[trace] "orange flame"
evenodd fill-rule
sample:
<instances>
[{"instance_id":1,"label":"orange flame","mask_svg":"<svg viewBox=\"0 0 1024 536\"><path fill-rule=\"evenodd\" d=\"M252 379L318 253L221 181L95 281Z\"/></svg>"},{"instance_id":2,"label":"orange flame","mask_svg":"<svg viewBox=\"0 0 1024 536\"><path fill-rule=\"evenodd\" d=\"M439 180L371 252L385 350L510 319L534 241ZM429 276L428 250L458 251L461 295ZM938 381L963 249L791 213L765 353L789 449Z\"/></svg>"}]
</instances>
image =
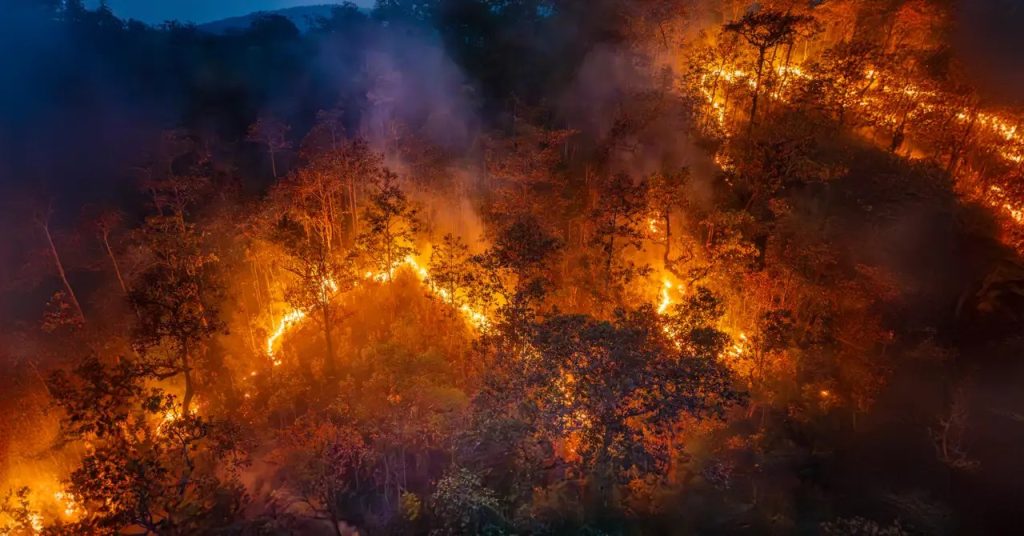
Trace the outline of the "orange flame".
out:
<instances>
[{"instance_id":1,"label":"orange flame","mask_svg":"<svg viewBox=\"0 0 1024 536\"><path fill-rule=\"evenodd\" d=\"M376 273L367 271L364 275L364 279L380 283L389 281L396 271L403 267L409 268L431 293L449 303L453 301L447 290L432 284L429 277L429 271L424 267L412 256L408 256L390 269ZM267 355L271 357L274 366L278 366L282 363L277 355L276 350L283 336L304 321L307 315L304 311L296 308L289 311L277 321L275 330L266 338L265 347ZM467 321L475 328L482 331L487 329L491 323L486 314L466 304L458 306L459 311ZM326 280L323 287L330 295L338 292L338 284L332 280Z\"/></svg>"}]
</instances>

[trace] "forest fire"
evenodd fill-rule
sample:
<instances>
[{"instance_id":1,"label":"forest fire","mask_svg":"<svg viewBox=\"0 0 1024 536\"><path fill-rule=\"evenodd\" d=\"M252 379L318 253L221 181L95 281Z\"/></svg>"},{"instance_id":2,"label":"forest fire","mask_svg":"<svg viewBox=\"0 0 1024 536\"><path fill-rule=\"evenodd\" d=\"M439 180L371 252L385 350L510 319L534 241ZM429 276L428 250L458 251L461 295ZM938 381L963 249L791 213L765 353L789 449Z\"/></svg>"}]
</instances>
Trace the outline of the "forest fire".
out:
<instances>
[{"instance_id":1,"label":"forest fire","mask_svg":"<svg viewBox=\"0 0 1024 536\"><path fill-rule=\"evenodd\" d=\"M659 314L663 314L667 312L670 306L674 303L671 295L673 288L673 283L666 278L662 281L661 295L661 299L656 310Z\"/></svg>"},{"instance_id":2,"label":"forest fire","mask_svg":"<svg viewBox=\"0 0 1024 536\"><path fill-rule=\"evenodd\" d=\"M936 90L925 90L895 71L888 71L880 66L867 66L862 73L863 86L854 93L850 102L842 104L889 129L897 129L903 145L903 132L909 116L915 114L951 118L966 128L964 138L968 137L975 128L979 131L975 136L992 144L991 151L1008 165L1019 166L1024 160L1024 136L1021 132L1019 119L980 110L976 105L960 106L953 104L961 100L951 94L944 94ZM727 118L728 97L726 91L719 88L720 84L745 84L755 95L765 91L758 84L756 76L749 72L731 65L709 64L703 67L708 71L700 76L700 92L709 108L708 115L714 118L719 128L725 129L736 120ZM777 78L765 94L773 100L788 104L818 81L803 65L786 62L773 70ZM980 199L988 206L999 209L1015 224L1024 224L1024 203L1009 202L998 184L979 191ZM913 99L901 116L893 116L889 110L894 96ZM877 129L871 129L873 135L883 134ZM962 175L969 176L970 172L966 170ZM907 142L916 143L912 137Z\"/></svg>"},{"instance_id":3,"label":"forest fire","mask_svg":"<svg viewBox=\"0 0 1024 536\"><path fill-rule=\"evenodd\" d=\"M31 62L9 54L21 85L0 101L0 187L8 200L0 264L3 366L0 389L0 536L249 534L380 535L561 534L999 534L1019 532L1024 411L1021 326L1024 320L1024 119L1016 87L990 87L1005 74L975 55L973 8L932 0L861 1L579 0L534 3L465 0L307 6L196 25L130 21L108 4L19 0L0 21L0 33L25 41Z\"/></svg>"},{"instance_id":4,"label":"forest fire","mask_svg":"<svg viewBox=\"0 0 1024 536\"><path fill-rule=\"evenodd\" d=\"M278 322L273 332L266 340L266 353L273 358L279 340L282 336L305 318L306 316L305 312L295 309L285 314ZM276 366L280 365L281 361L275 358L272 363Z\"/></svg>"},{"instance_id":5,"label":"forest fire","mask_svg":"<svg viewBox=\"0 0 1024 536\"><path fill-rule=\"evenodd\" d=\"M74 495L63 491L54 492L54 500L63 507L63 515L69 518L76 516L79 510L79 508L75 501Z\"/></svg>"},{"instance_id":6,"label":"forest fire","mask_svg":"<svg viewBox=\"0 0 1024 536\"><path fill-rule=\"evenodd\" d=\"M409 269L429 291L448 304L452 301L448 290L439 287L430 282L430 278L428 270L420 265L414 257L410 255L390 269L382 272L367 272L363 275L365 280L383 283L392 279L398 270L405 268ZM265 345L267 354L271 357L274 366L280 366L282 361L276 357L275 351L284 335L296 328L307 318L307 313L299 309L292 309L281 317L272 333L267 337ZM458 310L473 327L479 330L485 330L491 322L487 316L466 304L458 305ZM324 283L325 292L333 299L338 290L338 285L331 280Z\"/></svg>"}]
</instances>

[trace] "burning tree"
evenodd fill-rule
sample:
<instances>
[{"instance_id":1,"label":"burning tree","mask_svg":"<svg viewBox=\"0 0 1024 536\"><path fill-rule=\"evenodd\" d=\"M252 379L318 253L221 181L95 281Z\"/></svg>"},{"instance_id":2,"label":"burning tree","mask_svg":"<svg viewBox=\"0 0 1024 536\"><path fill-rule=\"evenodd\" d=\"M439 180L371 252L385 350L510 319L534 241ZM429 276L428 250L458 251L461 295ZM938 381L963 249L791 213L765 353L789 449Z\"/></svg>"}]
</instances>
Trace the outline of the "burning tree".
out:
<instances>
[{"instance_id":1,"label":"burning tree","mask_svg":"<svg viewBox=\"0 0 1024 536\"><path fill-rule=\"evenodd\" d=\"M436 244L432 249L429 263L430 283L441 290L443 299L449 303L457 309L472 300L476 301L479 297L471 296L473 288L477 286L478 278L474 270L473 259L468 247L460 238L449 233L443 237L440 244Z\"/></svg>"},{"instance_id":2,"label":"burning tree","mask_svg":"<svg viewBox=\"0 0 1024 536\"><path fill-rule=\"evenodd\" d=\"M662 263L665 268L679 278L683 278L677 267L678 259L674 259L672 255L672 247L674 238L673 216L687 202L684 189L689 179L689 171L686 167L674 173L656 173L647 179L647 200L650 212L648 220L648 228L654 236L653 240L663 245Z\"/></svg>"},{"instance_id":3,"label":"burning tree","mask_svg":"<svg viewBox=\"0 0 1024 536\"><path fill-rule=\"evenodd\" d=\"M765 77L765 64L767 59L770 71L779 45L791 45L797 34L798 26L808 21L808 17L767 10L758 12L749 12L741 18L724 26L725 31L736 33L755 49L757 57L754 63L755 76L753 83L748 128L751 132L756 122L759 98L761 94ZM769 50L773 54L768 57Z\"/></svg>"},{"instance_id":4,"label":"burning tree","mask_svg":"<svg viewBox=\"0 0 1024 536\"><path fill-rule=\"evenodd\" d=\"M880 64L880 54L877 46L867 42L839 43L823 53L821 59L811 67L811 79L805 91L814 98L818 99L821 107L836 119L837 127L842 128L848 119L848 113L860 103L876 81L877 71L873 67Z\"/></svg>"},{"instance_id":5,"label":"burning tree","mask_svg":"<svg viewBox=\"0 0 1024 536\"><path fill-rule=\"evenodd\" d=\"M77 316L75 320L78 323L85 323L85 315L80 303L69 280L62 260L54 241L50 226L51 208L48 206L46 210L40 212L35 215L35 221L37 225L42 231L47 242L48 252L52 259L57 272L67 294L66 295L72 305Z\"/></svg>"},{"instance_id":6,"label":"burning tree","mask_svg":"<svg viewBox=\"0 0 1024 536\"><path fill-rule=\"evenodd\" d=\"M303 314L316 313L325 341L324 371L328 380L337 380L337 365L332 332L338 319L337 295L351 289L355 283L351 257L331 251L321 236L308 233L303 227L286 217L278 222L272 238L287 251L288 255L284 263L284 269L295 277L295 282L287 288L285 295L289 304ZM307 361L301 366L309 379L313 378L312 364Z\"/></svg>"},{"instance_id":7,"label":"burning tree","mask_svg":"<svg viewBox=\"0 0 1024 536\"><path fill-rule=\"evenodd\" d=\"M242 492L233 478L234 463L240 461L235 443L237 437L230 426L215 424L193 413L181 411L173 398L159 390L142 386L149 366L125 358L113 365L106 365L97 358L90 356L83 359L70 374L59 370L48 382L58 407L63 411L61 430L63 441L85 443L88 447L80 465L70 476L65 493L73 497L82 517L61 528L76 533L114 533L134 525L152 533L187 534L221 525L237 514Z\"/></svg>"},{"instance_id":8,"label":"burning tree","mask_svg":"<svg viewBox=\"0 0 1024 536\"><path fill-rule=\"evenodd\" d=\"M182 102L181 128L165 132L153 157L140 167L150 217L129 204L89 225L89 248L70 249L47 210L28 233L10 232L0 258L47 244L46 268L62 279L44 326L77 325L48 338L13 311L42 304L35 266L2 275L4 384L21 407L0 431L0 478L12 491L0 500L0 534L141 532L159 534L308 532L315 526L384 534L655 532L671 526L694 532L776 532L816 526L834 512L878 503L849 493L879 488L874 454L932 438L938 455L900 458L915 474L975 468L974 451L996 468L984 425L969 429L966 399L957 395L936 421L917 419L931 402L903 385L954 384L969 356L1005 346L1008 362L1018 351L1024 143L1020 111L992 105L947 41L956 19L934 0L725 1L617 0L419 2L382 1L373 16L345 5L300 32L284 16L259 17L252 29L220 35L176 25L149 29L72 2L20 2L8 15L41 9L25 28L53 25L73 42L92 35L104 59L130 56L171 58L175 76L155 79L151 65L132 58L112 87L162 88L152 102ZM24 175L71 167L28 136L29 155L0 162ZM955 363L916 363L919 341L934 338L957 349ZM76 107L51 113L72 123L95 95L62 83ZM88 138L76 137L83 178L102 156ZM943 478L901 479L955 502ZM857 429L857 417L871 412L873 424L897 414L908 427ZM830 532L887 528L866 518L822 527ZM63 188L54 208L103 193ZM274 183L252 166L255 148L267 150ZM461 237L424 233L426 223L472 231ZM104 307L120 287L136 308ZM34 420L51 406L55 436ZM24 79L93 80L93 72ZM109 124L80 128L108 141ZM918 517L911 531L942 534ZM38 426L39 446L17 437ZM292 166L281 158L301 138ZM916 508L887 500L899 516ZM356 126L373 141L345 137ZM0 135L0 152L19 147ZM838 462L864 460L871 471ZM276 120L253 112L279 109ZM999 418L1021 419L1012 407Z\"/></svg>"}]
</instances>

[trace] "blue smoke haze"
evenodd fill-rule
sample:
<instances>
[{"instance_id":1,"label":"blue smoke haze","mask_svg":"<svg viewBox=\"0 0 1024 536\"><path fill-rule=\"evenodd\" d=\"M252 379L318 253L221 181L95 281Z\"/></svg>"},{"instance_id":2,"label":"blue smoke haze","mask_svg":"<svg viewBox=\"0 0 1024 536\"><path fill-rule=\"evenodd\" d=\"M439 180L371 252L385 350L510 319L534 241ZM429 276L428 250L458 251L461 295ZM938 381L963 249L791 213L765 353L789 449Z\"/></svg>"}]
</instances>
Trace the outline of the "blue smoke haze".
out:
<instances>
[{"instance_id":1,"label":"blue smoke haze","mask_svg":"<svg viewBox=\"0 0 1024 536\"><path fill-rule=\"evenodd\" d=\"M135 19L151 24L158 24L171 20L201 24L230 17L240 16L259 11L270 11L300 6L323 4L341 4L343 0L108 0L107 4L118 17L125 19ZM354 3L362 7L372 7L374 0L355 0ZM97 6L100 0L86 1L87 7L93 8Z\"/></svg>"}]
</instances>

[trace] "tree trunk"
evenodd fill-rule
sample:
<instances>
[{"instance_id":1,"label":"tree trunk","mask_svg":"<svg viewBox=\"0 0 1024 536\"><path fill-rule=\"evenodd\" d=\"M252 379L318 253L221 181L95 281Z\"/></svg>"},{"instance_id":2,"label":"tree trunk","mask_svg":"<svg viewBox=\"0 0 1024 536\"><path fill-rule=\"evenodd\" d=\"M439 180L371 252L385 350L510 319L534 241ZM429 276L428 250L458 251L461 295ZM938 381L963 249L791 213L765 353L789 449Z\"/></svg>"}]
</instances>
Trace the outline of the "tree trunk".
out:
<instances>
[{"instance_id":1,"label":"tree trunk","mask_svg":"<svg viewBox=\"0 0 1024 536\"><path fill-rule=\"evenodd\" d=\"M274 180L278 179L278 175L276 167L276 163L275 152L271 146L268 150L271 162L272 168L272 173Z\"/></svg>"},{"instance_id":2,"label":"tree trunk","mask_svg":"<svg viewBox=\"0 0 1024 536\"><path fill-rule=\"evenodd\" d=\"M712 117L718 123L718 116L715 107L715 102L717 97L719 81L721 74L724 69L724 66L720 66L715 76L712 81L711 92L708 100L710 108L708 115L705 121L705 128L710 128ZM723 105L723 115L724 113L724 103Z\"/></svg>"},{"instance_id":3,"label":"tree trunk","mask_svg":"<svg viewBox=\"0 0 1024 536\"><path fill-rule=\"evenodd\" d=\"M120 286L127 297L129 295L129 291L125 282L115 255L109 242L109 232L103 230L101 237L105 247L105 249L111 261Z\"/></svg>"},{"instance_id":4,"label":"tree trunk","mask_svg":"<svg viewBox=\"0 0 1024 536\"><path fill-rule=\"evenodd\" d=\"M394 240L391 235L390 230L390 218L385 226L383 237L385 241L385 255L386 267L385 271L387 280L390 283L393 279L393 269L394 271L393 248Z\"/></svg>"},{"instance_id":5,"label":"tree trunk","mask_svg":"<svg viewBox=\"0 0 1024 536\"><path fill-rule=\"evenodd\" d=\"M324 368L326 377L331 380L336 379L336 366L332 334L331 317L328 303L322 303L321 308L326 348L326 354Z\"/></svg>"},{"instance_id":6,"label":"tree trunk","mask_svg":"<svg viewBox=\"0 0 1024 536\"><path fill-rule=\"evenodd\" d=\"M970 120L962 136L959 141L955 142L946 171L950 175L954 175L959 167L962 155L969 141L978 117L977 107L972 107Z\"/></svg>"},{"instance_id":7,"label":"tree trunk","mask_svg":"<svg viewBox=\"0 0 1024 536\"><path fill-rule=\"evenodd\" d=\"M184 391L182 405L182 414L187 415L191 414L191 402L194 396L194 388L190 361L187 348L182 358L183 362Z\"/></svg>"},{"instance_id":8,"label":"tree trunk","mask_svg":"<svg viewBox=\"0 0 1024 536\"><path fill-rule=\"evenodd\" d=\"M665 244L663 254L663 265L665 269L679 279L683 279L683 276L675 266L671 256L672 227L671 226L671 212L667 212L663 215L663 219L665 227Z\"/></svg>"},{"instance_id":9,"label":"tree trunk","mask_svg":"<svg viewBox=\"0 0 1024 536\"><path fill-rule=\"evenodd\" d=\"M349 198L349 207L352 230L352 236L354 239L358 234L358 223L357 206L356 191L354 179L350 178L348 182Z\"/></svg>"},{"instance_id":10,"label":"tree trunk","mask_svg":"<svg viewBox=\"0 0 1024 536\"><path fill-rule=\"evenodd\" d=\"M758 99L761 87L762 75L766 49L761 47L759 51L756 69L756 77L754 90L752 98L751 110L748 125L748 137L752 134L755 123L758 104Z\"/></svg>"},{"instance_id":11,"label":"tree trunk","mask_svg":"<svg viewBox=\"0 0 1024 536\"><path fill-rule=\"evenodd\" d=\"M53 240L49 229L48 222L42 222L40 225L47 239L50 251L59 275L68 294L79 316L80 320L84 323L86 321L83 310L71 285L68 279L60 257Z\"/></svg>"},{"instance_id":12,"label":"tree trunk","mask_svg":"<svg viewBox=\"0 0 1024 536\"><path fill-rule=\"evenodd\" d=\"M614 230L609 238L607 256L605 260L605 283L604 288L606 301L609 297L615 251L615 237Z\"/></svg>"}]
</instances>

